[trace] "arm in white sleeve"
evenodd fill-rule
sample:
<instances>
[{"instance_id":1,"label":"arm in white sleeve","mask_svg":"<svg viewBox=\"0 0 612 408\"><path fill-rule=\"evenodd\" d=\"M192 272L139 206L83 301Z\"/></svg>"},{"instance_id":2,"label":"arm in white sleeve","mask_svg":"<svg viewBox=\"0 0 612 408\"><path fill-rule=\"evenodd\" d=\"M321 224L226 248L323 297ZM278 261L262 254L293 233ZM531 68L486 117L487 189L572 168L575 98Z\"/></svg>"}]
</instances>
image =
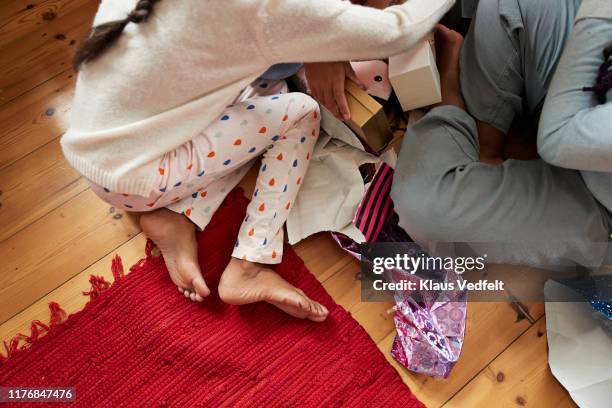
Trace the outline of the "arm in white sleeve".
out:
<instances>
[{"instance_id":1,"label":"arm in white sleeve","mask_svg":"<svg viewBox=\"0 0 612 408\"><path fill-rule=\"evenodd\" d=\"M356 5L336 0L270 0L262 2L258 12L265 23L259 32L257 40L261 51L271 63L340 61L383 58L406 51L427 34L452 6L456 0L410 0L403 4L380 10Z\"/></svg>"}]
</instances>

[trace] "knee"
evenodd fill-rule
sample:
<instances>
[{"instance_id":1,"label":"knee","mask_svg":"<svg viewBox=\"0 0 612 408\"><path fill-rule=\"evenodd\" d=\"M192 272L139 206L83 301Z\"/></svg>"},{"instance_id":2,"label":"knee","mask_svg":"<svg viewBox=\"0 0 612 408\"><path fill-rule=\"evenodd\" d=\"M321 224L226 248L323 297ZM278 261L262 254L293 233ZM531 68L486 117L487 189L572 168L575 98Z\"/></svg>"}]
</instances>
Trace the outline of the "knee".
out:
<instances>
[{"instance_id":1,"label":"knee","mask_svg":"<svg viewBox=\"0 0 612 408\"><path fill-rule=\"evenodd\" d=\"M299 119L299 121L306 127L314 129L313 135L318 133L320 127L321 117L319 103L309 95L302 93L295 93L290 95L296 105Z\"/></svg>"},{"instance_id":2,"label":"knee","mask_svg":"<svg viewBox=\"0 0 612 408\"><path fill-rule=\"evenodd\" d=\"M295 92L293 93L287 94L289 98L293 100L296 105L304 111L310 113L317 112L317 114L320 112L319 103L313 98L311 96L304 93Z\"/></svg>"}]
</instances>

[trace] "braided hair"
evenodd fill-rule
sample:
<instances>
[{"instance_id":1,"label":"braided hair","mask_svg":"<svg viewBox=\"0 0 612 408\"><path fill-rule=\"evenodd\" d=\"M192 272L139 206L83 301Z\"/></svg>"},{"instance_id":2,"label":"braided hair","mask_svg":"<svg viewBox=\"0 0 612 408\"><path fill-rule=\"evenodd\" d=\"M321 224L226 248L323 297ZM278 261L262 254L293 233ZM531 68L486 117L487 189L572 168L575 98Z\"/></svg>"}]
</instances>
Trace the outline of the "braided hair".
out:
<instances>
[{"instance_id":1,"label":"braided hair","mask_svg":"<svg viewBox=\"0 0 612 408\"><path fill-rule=\"evenodd\" d=\"M132 23L138 24L146 20L152 15L154 7L160 0L139 0L134 8L124 19L112 21L93 27L87 37L80 46L75 55L73 61L73 67L76 72L81 64L96 59L115 42L119 38L127 24Z\"/></svg>"},{"instance_id":2,"label":"braided hair","mask_svg":"<svg viewBox=\"0 0 612 408\"><path fill-rule=\"evenodd\" d=\"M600 104L606 103L607 99L606 95L611 88L612 90L612 44L611 44L605 48L603 52L604 62L600 67L596 81L596 83L591 87L587 87L583 89L584 91L593 92Z\"/></svg>"}]
</instances>

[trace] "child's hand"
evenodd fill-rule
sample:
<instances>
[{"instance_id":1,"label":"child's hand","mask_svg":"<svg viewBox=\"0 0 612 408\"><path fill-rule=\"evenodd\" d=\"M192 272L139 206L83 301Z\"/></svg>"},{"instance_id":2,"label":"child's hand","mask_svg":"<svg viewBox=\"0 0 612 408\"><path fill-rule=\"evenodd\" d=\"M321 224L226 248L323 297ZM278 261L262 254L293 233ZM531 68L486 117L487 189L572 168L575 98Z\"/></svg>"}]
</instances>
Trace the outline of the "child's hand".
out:
<instances>
[{"instance_id":1,"label":"child's hand","mask_svg":"<svg viewBox=\"0 0 612 408\"><path fill-rule=\"evenodd\" d=\"M347 120L351 117L345 94L345 81L347 77L363 87L354 72L349 62L325 62L323 63L309 63L305 64L305 71L306 77L312 96L329 110L333 115L342 120Z\"/></svg>"}]
</instances>

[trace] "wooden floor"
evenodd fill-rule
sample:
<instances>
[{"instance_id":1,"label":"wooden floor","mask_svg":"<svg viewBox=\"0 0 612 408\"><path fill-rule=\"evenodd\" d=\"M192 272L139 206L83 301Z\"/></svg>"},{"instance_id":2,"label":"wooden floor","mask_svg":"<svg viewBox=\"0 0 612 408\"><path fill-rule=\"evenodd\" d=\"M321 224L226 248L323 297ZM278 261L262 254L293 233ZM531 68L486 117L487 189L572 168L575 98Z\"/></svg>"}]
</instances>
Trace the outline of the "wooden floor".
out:
<instances>
[{"instance_id":1,"label":"wooden floor","mask_svg":"<svg viewBox=\"0 0 612 408\"><path fill-rule=\"evenodd\" d=\"M27 332L32 319L48 320L47 302L54 300L70 313L81 309L87 299L80 292L89 288L89 274L103 275L111 279L110 268L111 256L119 253L127 267L142 257L145 239L134 219L97 198L88 187L86 181L63 160L58 140L68 125L75 78L69 64L77 41L85 34L98 4L98 0L3 0L0 6L0 202L0 339L5 341L19 332ZM466 343L460 360L449 379L443 381L409 373L397 365L388 355L395 334L392 318L386 311L391 305L387 303L361 303L356 275L360 266L335 246L328 235L321 234L296 245L297 251L332 296L360 322L415 394L430 407L482 407L505 406L558 407L574 406L568 395L551 375L547 363L546 333L543 303L531 304L527 307L534 324L525 319L517 320L517 312L507 303L474 303L469 305Z\"/></svg>"}]
</instances>

